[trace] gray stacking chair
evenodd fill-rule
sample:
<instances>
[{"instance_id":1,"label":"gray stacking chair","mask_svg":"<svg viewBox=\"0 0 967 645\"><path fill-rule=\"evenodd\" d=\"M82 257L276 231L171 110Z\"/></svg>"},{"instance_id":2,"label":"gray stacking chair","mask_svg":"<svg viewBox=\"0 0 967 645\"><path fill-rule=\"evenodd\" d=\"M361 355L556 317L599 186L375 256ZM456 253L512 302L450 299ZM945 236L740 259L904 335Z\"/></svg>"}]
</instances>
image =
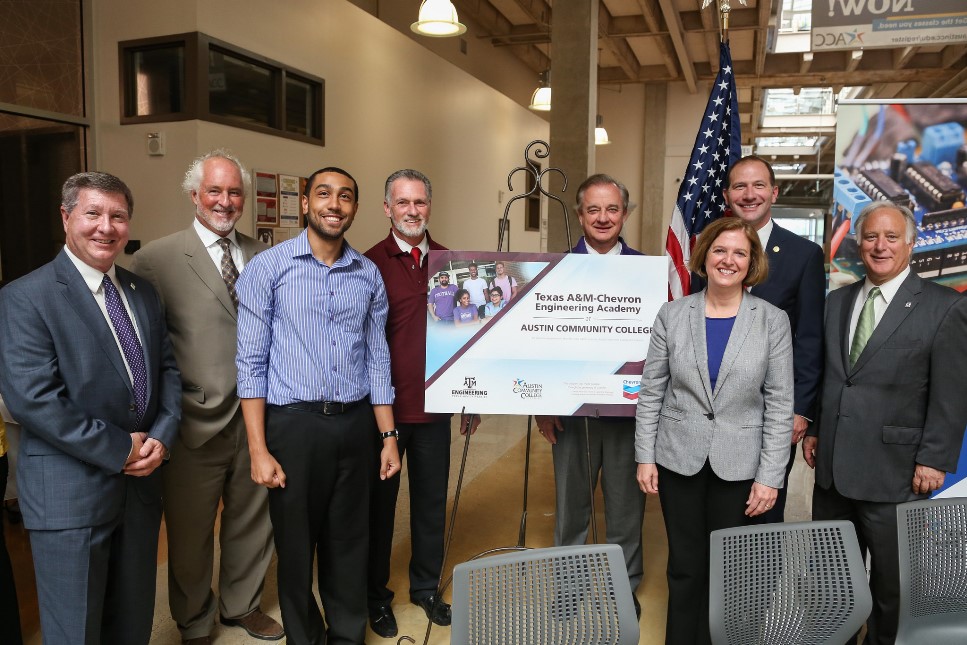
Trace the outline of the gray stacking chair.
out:
<instances>
[{"instance_id":1,"label":"gray stacking chair","mask_svg":"<svg viewBox=\"0 0 967 645\"><path fill-rule=\"evenodd\" d=\"M900 605L897 644L962 645L967 643L967 498L947 498L909 502L897 506L900 577Z\"/></svg>"},{"instance_id":2,"label":"gray stacking chair","mask_svg":"<svg viewBox=\"0 0 967 645\"><path fill-rule=\"evenodd\" d=\"M639 630L623 555L619 545L595 545L533 549L473 560L454 567L451 643L455 645L621 645L638 643Z\"/></svg>"},{"instance_id":3,"label":"gray stacking chair","mask_svg":"<svg viewBox=\"0 0 967 645\"><path fill-rule=\"evenodd\" d=\"M864 564L852 523L845 521L770 524L712 531L710 550L710 633L715 645L801 645L825 643L845 643L864 623L873 607Z\"/></svg>"}]
</instances>

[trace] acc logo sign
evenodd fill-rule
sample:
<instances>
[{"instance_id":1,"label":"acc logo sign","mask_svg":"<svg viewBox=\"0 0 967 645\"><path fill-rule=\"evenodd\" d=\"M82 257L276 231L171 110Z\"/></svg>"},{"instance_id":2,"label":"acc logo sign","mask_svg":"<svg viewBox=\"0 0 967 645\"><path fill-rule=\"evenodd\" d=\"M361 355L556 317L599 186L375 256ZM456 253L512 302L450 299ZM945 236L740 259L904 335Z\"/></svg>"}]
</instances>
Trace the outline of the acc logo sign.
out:
<instances>
[{"instance_id":1,"label":"acc logo sign","mask_svg":"<svg viewBox=\"0 0 967 645\"><path fill-rule=\"evenodd\" d=\"M844 33L828 32L823 33L817 32L813 32L812 37L812 45L814 49L839 47L837 48L844 48L849 47L855 44L860 45L864 44L862 36L864 32L853 31Z\"/></svg>"}]
</instances>

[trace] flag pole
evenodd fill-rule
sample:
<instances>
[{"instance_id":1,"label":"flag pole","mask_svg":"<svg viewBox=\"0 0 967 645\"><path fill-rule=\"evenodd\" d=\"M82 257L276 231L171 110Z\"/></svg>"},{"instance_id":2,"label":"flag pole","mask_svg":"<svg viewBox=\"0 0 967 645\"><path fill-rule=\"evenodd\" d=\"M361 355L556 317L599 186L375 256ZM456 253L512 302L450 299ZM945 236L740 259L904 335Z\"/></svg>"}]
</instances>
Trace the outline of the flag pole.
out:
<instances>
[{"instance_id":1,"label":"flag pole","mask_svg":"<svg viewBox=\"0 0 967 645\"><path fill-rule=\"evenodd\" d=\"M720 38L721 42L727 42L728 40L729 18L731 9L729 0L721 0L719 7L720 15L720 22L721 26L720 33Z\"/></svg>"}]
</instances>

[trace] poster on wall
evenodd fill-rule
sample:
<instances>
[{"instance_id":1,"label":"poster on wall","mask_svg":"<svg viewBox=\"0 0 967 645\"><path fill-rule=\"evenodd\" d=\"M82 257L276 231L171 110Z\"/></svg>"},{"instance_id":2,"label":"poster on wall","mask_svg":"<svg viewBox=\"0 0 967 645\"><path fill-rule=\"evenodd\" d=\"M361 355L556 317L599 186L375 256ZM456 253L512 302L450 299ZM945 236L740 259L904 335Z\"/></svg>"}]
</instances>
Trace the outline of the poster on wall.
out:
<instances>
[{"instance_id":1,"label":"poster on wall","mask_svg":"<svg viewBox=\"0 0 967 645\"><path fill-rule=\"evenodd\" d=\"M830 249L830 289L838 288L866 278L860 258L853 220L864 206L876 200L888 200L910 208L918 222L918 233L911 260L911 269L924 278L952 288L962 293L967 292L967 207L964 200L967 187L967 99L897 101L853 101L840 103L837 110L836 149ZM967 496L967 448L966 444L961 451L958 472L948 475L938 497Z\"/></svg>"},{"instance_id":2,"label":"poster on wall","mask_svg":"<svg viewBox=\"0 0 967 645\"><path fill-rule=\"evenodd\" d=\"M256 226L278 225L278 187L276 174L262 171L254 171L254 178L256 202L255 215Z\"/></svg>"},{"instance_id":3,"label":"poster on wall","mask_svg":"<svg viewBox=\"0 0 967 645\"><path fill-rule=\"evenodd\" d=\"M296 176L279 174L278 178L279 182L279 212L280 226L285 227L298 227L300 222L301 207L300 186L300 178Z\"/></svg>"},{"instance_id":4,"label":"poster on wall","mask_svg":"<svg viewBox=\"0 0 967 645\"><path fill-rule=\"evenodd\" d=\"M650 339L651 327L660 307L667 299L667 260L662 256L599 256L567 254L492 253L455 251L429 252L428 301L431 311L426 340L426 411L431 412L459 412L464 408L475 413L634 416L641 374ZM478 288L488 297L484 304L475 296ZM476 267L477 278L471 277L470 264Z\"/></svg>"},{"instance_id":5,"label":"poster on wall","mask_svg":"<svg viewBox=\"0 0 967 645\"><path fill-rule=\"evenodd\" d=\"M967 5L961 0L816 0L812 3L811 26L811 51L891 47L929 46L967 42Z\"/></svg>"}]
</instances>

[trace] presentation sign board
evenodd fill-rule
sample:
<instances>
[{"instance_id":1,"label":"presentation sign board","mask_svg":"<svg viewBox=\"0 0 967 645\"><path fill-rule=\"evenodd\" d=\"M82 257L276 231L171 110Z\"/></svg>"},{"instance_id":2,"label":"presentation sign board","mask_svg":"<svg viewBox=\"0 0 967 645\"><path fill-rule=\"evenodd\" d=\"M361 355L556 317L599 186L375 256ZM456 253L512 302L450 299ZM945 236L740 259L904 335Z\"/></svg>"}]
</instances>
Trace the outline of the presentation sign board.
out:
<instances>
[{"instance_id":1,"label":"presentation sign board","mask_svg":"<svg viewBox=\"0 0 967 645\"><path fill-rule=\"evenodd\" d=\"M440 285L442 272L448 273L446 283L460 287L468 281L470 264L489 285L503 285L505 306L466 322L430 319L427 332L426 407L427 412L459 412L463 409L473 413L633 416L640 386L640 378L650 339L651 328L661 304L667 301L667 261L664 257L555 254L489 253L455 251L429 252L431 289Z\"/></svg>"}]
</instances>

